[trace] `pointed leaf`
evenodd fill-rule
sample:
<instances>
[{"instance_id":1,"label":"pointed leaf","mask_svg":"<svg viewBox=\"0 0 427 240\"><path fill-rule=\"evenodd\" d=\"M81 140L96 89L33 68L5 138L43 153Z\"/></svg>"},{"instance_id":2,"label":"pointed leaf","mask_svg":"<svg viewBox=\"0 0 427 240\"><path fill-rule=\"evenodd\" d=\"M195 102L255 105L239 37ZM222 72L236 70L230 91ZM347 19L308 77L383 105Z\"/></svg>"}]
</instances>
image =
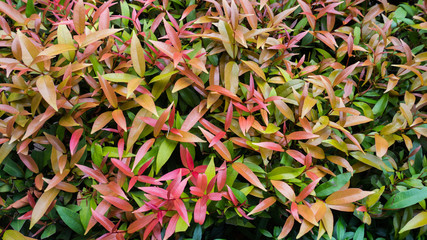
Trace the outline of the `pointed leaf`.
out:
<instances>
[{"instance_id":1,"label":"pointed leaf","mask_svg":"<svg viewBox=\"0 0 427 240\"><path fill-rule=\"evenodd\" d=\"M58 109L56 101L56 89L52 78L48 75L44 75L40 77L39 77L36 82L37 87L44 100L56 111L58 111Z\"/></svg>"},{"instance_id":2,"label":"pointed leaf","mask_svg":"<svg viewBox=\"0 0 427 240\"><path fill-rule=\"evenodd\" d=\"M242 163L236 162L232 164L233 169L235 170L247 180L252 184L261 189L264 191L267 191L260 181L259 181L258 177L254 174L252 170L244 164Z\"/></svg>"},{"instance_id":3,"label":"pointed leaf","mask_svg":"<svg viewBox=\"0 0 427 240\"><path fill-rule=\"evenodd\" d=\"M46 212L49 207L58 194L59 190L55 188L53 188L48 191L44 192L38 200L35 206L34 207L31 217L30 229L41 219Z\"/></svg>"}]
</instances>

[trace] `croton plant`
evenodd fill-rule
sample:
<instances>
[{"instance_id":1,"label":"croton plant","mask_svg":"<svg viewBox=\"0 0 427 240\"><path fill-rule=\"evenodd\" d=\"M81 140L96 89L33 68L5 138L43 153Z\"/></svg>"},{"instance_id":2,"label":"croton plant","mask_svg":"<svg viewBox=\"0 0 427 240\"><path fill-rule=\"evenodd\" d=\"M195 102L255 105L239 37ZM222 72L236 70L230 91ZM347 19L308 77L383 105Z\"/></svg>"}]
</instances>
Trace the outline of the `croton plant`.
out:
<instances>
[{"instance_id":1,"label":"croton plant","mask_svg":"<svg viewBox=\"0 0 427 240\"><path fill-rule=\"evenodd\" d=\"M174 0L99 1L92 0L1 0L0 5L0 206L0 232L4 239L284 239L424 239L427 231L427 137L427 1L394 2L361 0Z\"/></svg>"}]
</instances>

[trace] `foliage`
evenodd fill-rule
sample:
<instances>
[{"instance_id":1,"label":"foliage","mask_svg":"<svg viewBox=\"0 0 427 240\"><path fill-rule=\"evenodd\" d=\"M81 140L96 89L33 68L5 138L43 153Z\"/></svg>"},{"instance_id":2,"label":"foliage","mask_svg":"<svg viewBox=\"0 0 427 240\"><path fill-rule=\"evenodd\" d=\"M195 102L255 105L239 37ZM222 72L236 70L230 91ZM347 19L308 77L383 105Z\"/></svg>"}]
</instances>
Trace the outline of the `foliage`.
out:
<instances>
[{"instance_id":1,"label":"foliage","mask_svg":"<svg viewBox=\"0 0 427 240\"><path fill-rule=\"evenodd\" d=\"M367 1L243 0L177 0L99 1L8 0L0 2L1 49L0 144L0 223L4 239L40 238L61 239L93 238L102 239L166 239L171 237L201 239L227 238L312 239L403 239L408 236L423 238L427 228L427 171L427 115L425 108L427 101L426 0L416 4Z\"/></svg>"}]
</instances>

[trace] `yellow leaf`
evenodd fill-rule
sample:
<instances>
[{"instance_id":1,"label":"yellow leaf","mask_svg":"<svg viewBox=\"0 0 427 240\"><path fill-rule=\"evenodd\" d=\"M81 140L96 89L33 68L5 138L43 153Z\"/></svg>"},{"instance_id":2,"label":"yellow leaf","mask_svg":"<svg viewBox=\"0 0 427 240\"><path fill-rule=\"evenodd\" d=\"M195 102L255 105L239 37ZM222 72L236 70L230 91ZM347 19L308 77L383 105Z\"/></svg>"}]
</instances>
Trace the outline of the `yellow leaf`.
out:
<instances>
[{"instance_id":1,"label":"yellow leaf","mask_svg":"<svg viewBox=\"0 0 427 240\"><path fill-rule=\"evenodd\" d=\"M144 108L152 113L156 116L158 116L157 109L156 111L156 106L153 99L149 95L145 94L143 94L134 99L134 100Z\"/></svg>"},{"instance_id":2,"label":"yellow leaf","mask_svg":"<svg viewBox=\"0 0 427 240\"><path fill-rule=\"evenodd\" d=\"M13 230L7 230L4 232L3 239L4 240L30 240L35 238L33 238L27 237L20 233L20 232Z\"/></svg>"},{"instance_id":3,"label":"yellow leaf","mask_svg":"<svg viewBox=\"0 0 427 240\"><path fill-rule=\"evenodd\" d=\"M132 37L131 44L131 50L130 48L131 53L131 57L133 65L134 68L136 72L140 77L144 77L145 73L145 68L146 68L145 64L144 51L139 40L135 33L134 32Z\"/></svg>"},{"instance_id":4,"label":"yellow leaf","mask_svg":"<svg viewBox=\"0 0 427 240\"><path fill-rule=\"evenodd\" d=\"M225 70L225 88L234 94L237 93L239 86L238 87L239 82L238 75L239 71L239 67L238 66L234 61L231 61L226 65Z\"/></svg>"},{"instance_id":5,"label":"yellow leaf","mask_svg":"<svg viewBox=\"0 0 427 240\"><path fill-rule=\"evenodd\" d=\"M252 61L246 61L242 60L242 62L243 62L250 68L260 77L264 80L266 80L266 77L264 73L257 63L256 63Z\"/></svg>"},{"instance_id":6,"label":"yellow leaf","mask_svg":"<svg viewBox=\"0 0 427 240\"><path fill-rule=\"evenodd\" d=\"M16 144L16 142L10 143L11 142L6 142L2 144L0 148L0 165L3 161L9 154L15 146Z\"/></svg>"},{"instance_id":7,"label":"yellow leaf","mask_svg":"<svg viewBox=\"0 0 427 240\"><path fill-rule=\"evenodd\" d=\"M399 232L399 234L400 234L406 231L424 226L425 225L427 225L427 211L425 211L418 214L409 221Z\"/></svg>"},{"instance_id":8,"label":"yellow leaf","mask_svg":"<svg viewBox=\"0 0 427 240\"><path fill-rule=\"evenodd\" d=\"M131 79L128 83L127 88L127 98L128 98L132 95L135 90L141 83L142 82L142 78L133 78L135 79Z\"/></svg>"},{"instance_id":9,"label":"yellow leaf","mask_svg":"<svg viewBox=\"0 0 427 240\"><path fill-rule=\"evenodd\" d=\"M23 61L25 65L29 66L38 55L40 51L39 50L30 40L30 39L23 34L19 31L18 31L17 35L21 46L22 54L22 61ZM43 62L40 62L33 68L39 71L43 71L44 66Z\"/></svg>"},{"instance_id":10,"label":"yellow leaf","mask_svg":"<svg viewBox=\"0 0 427 240\"><path fill-rule=\"evenodd\" d=\"M74 44L71 33L70 32L66 25L59 25L57 30L57 34L58 44L74 45L72 44ZM70 51L62 53L65 58L69 61L71 62L73 59L75 55L75 52L73 51Z\"/></svg>"},{"instance_id":11,"label":"yellow leaf","mask_svg":"<svg viewBox=\"0 0 427 240\"><path fill-rule=\"evenodd\" d=\"M303 118L306 114L310 112L310 111L317 102L317 100L312 98L309 96L307 96L304 101L302 109L301 118Z\"/></svg>"},{"instance_id":12,"label":"yellow leaf","mask_svg":"<svg viewBox=\"0 0 427 240\"><path fill-rule=\"evenodd\" d=\"M55 188L53 188L48 191L44 192L38 200L33 210L31 218L30 229L41 219L52 202L55 199L59 192L59 190Z\"/></svg>"},{"instance_id":13,"label":"yellow leaf","mask_svg":"<svg viewBox=\"0 0 427 240\"><path fill-rule=\"evenodd\" d=\"M297 239L301 238L304 235L314 227L314 225L306 220L303 220L302 224L301 224L299 232L296 238Z\"/></svg>"},{"instance_id":14,"label":"yellow leaf","mask_svg":"<svg viewBox=\"0 0 427 240\"><path fill-rule=\"evenodd\" d=\"M110 111L103 113L97 117L92 127L91 134L95 133L96 132L101 129L113 119L112 112Z\"/></svg>"},{"instance_id":15,"label":"yellow leaf","mask_svg":"<svg viewBox=\"0 0 427 240\"><path fill-rule=\"evenodd\" d=\"M52 78L48 75L43 75L37 79L36 84L37 87L44 100L56 111L58 111L58 109L56 101L56 91L54 83Z\"/></svg>"},{"instance_id":16,"label":"yellow leaf","mask_svg":"<svg viewBox=\"0 0 427 240\"><path fill-rule=\"evenodd\" d=\"M70 51L74 51L75 49L74 45L68 44L56 44L58 45L54 45L44 50L37 55L39 56L43 55L50 56L52 56L51 57L62 53Z\"/></svg>"}]
</instances>

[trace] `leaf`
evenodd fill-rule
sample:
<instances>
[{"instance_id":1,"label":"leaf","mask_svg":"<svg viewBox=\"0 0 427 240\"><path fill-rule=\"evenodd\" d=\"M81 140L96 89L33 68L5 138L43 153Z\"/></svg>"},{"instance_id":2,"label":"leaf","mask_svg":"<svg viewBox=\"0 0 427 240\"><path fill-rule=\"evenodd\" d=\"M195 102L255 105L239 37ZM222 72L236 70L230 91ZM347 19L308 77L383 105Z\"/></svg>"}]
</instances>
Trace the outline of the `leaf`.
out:
<instances>
[{"instance_id":1,"label":"leaf","mask_svg":"<svg viewBox=\"0 0 427 240\"><path fill-rule=\"evenodd\" d=\"M105 38L118 32L119 31L123 30L121 29L103 29L95 32L93 32L87 35L83 41L80 47L86 47L86 46L99 40Z\"/></svg>"},{"instance_id":2,"label":"leaf","mask_svg":"<svg viewBox=\"0 0 427 240\"><path fill-rule=\"evenodd\" d=\"M148 140L139 148L139 149L135 157L132 169L132 173L134 170L138 164L142 159L154 143L156 139L152 138Z\"/></svg>"},{"instance_id":3,"label":"leaf","mask_svg":"<svg viewBox=\"0 0 427 240\"><path fill-rule=\"evenodd\" d=\"M381 116L383 113L388 104L389 96L389 94L384 94L377 102L374 106L372 110L373 114L376 116Z\"/></svg>"},{"instance_id":4,"label":"leaf","mask_svg":"<svg viewBox=\"0 0 427 240\"><path fill-rule=\"evenodd\" d=\"M254 10L253 6L249 0L240 0L241 6L242 7L248 21L248 22L252 29L257 29L257 21L258 23L257 17Z\"/></svg>"},{"instance_id":5,"label":"leaf","mask_svg":"<svg viewBox=\"0 0 427 240\"><path fill-rule=\"evenodd\" d=\"M100 130L101 129L110 122L113 118L112 113L111 111L107 111L98 116L95 121L92 127L91 134L92 134Z\"/></svg>"},{"instance_id":6,"label":"leaf","mask_svg":"<svg viewBox=\"0 0 427 240\"><path fill-rule=\"evenodd\" d=\"M3 235L3 240L30 240L34 239L35 240L35 238L32 238L24 236L24 235L17 231L13 230L6 230ZM2 2L0 2L0 3L4 3Z\"/></svg>"},{"instance_id":7,"label":"leaf","mask_svg":"<svg viewBox=\"0 0 427 240\"><path fill-rule=\"evenodd\" d=\"M369 122L370 122L374 120L364 116L347 116L346 119L346 123L345 121L344 127L348 127L355 126Z\"/></svg>"},{"instance_id":8,"label":"leaf","mask_svg":"<svg viewBox=\"0 0 427 240\"><path fill-rule=\"evenodd\" d=\"M116 207L124 211L130 212L133 211L133 208L131 204L130 204L126 201L117 197L109 196L102 196L103 200L104 199L111 204Z\"/></svg>"},{"instance_id":9,"label":"leaf","mask_svg":"<svg viewBox=\"0 0 427 240\"><path fill-rule=\"evenodd\" d=\"M314 191L314 189L318 183L321 179L322 178L318 178L312 182L303 189L300 193L295 200L296 202L300 202L302 201L310 194Z\"/></svg>"},{"instance_id":10,"label":"leaf","mask_svg":"<svg viewBox=\"0 0 427 240\"><path fill-rule=\"evenodd\" d=\"M110 84L104 77L99 75L98 77L100 85L109 103L115 108L119 107L118 106L118 102L117 97L112 86Z\"/></svg>"},{"instance_id":11,"label":"leaf","mask_svg":"<svg viewBox=\"0 0 427 240\"><path fill-rule=\"evenodd\" d=\"M235 170L247 180L252 184L261 189L264 191L267 191L258 178L245 164L237 162L236 162L232 164L233 169Z\"/></svg>"},{"instance_id":12,"label":"leaf","mask_svg":"<svg viewBox=\"0 0 427 240\"><path fill-rule=\"evenodd\" d=\"M293 179L300 175L305 169L306 167L304 166L300 168L296 168L285 166L281 166L274 168L272 171L267 174L267 177L271 180L276 180Z\"/></svg>"},{"instance_id":13,"label":"leaf","mask_svg":"<svg viewBox=\"0 0 427 240\"><path fill-rule=\"evenodd\" d=\"M106 74L103 74L102 77L107 80L111 82L120 83L130 83L128 82L134 79L138 79L139 77L137 76L125 73L110 73Z\"/></svg>"},{"instance_id":14,"label":"leaf","mask_svg":"<svg viewBox=\"0 0 427 240\"><path fill-rule=\"evenodd\" d=\"M244 63L260 77L264 80L266 80L266 77L264 73L257 63L256 63L252 61L246 61L242 60L243 64Z\"/></svg>"},{"instance_id":15,"label":"leaf","mask_svg":"<svg viewBox=\"0 0 427 240\"><path fill-rule=\"evenodd\" d=\"M374 193L369 191L364 191L360 189L356 188L349 188L349 189L337 191L328 196L325 201L327 204L336 205L342 205L355 202L356 201L360 200Z\"/></svg>"},{"instance_id":16,"label":"leaf","mask_svg":"<svg viewBox=\"0 0 427 240\"><path fill-rule=\"evenodd\" d=\"M405 191L399 192L391 196L388 200L384 206L384 209L399 209L408 207L418 203L419 202L427 198L427 187L424 187L420 189L414 188Z\"/></svg>"},{"instance_id":17,"label":"leaf","mask_svg":"<svg viewBox=\"0 0 427 240\"><path fill-rule=\"evenodd\" d=\"M427 225L427 211L425 211L418 214L406 223L404 227L399 231L399 234L402 234L403 232L411 230L417 228Z\"/></svg>"},{"instance_id":18,"label":"leaf","mask_svg":"<svg viewBox=\"0 0 427 240\"><path fill-rule=\"evenodd\" d=\"M360 62L357 62L355 63L341 71L336 77L333 83L334 88L336 86L348 77L355 69L359 63Z\"/></svg>"},{"instance_id":19,"label":"leaf","mask_svg":"<svg viewBox=\"0 0 427 240\"><path fill-rule=\"evenodd\" d=\"M23 153L18 153L18 155L21 160L27 168L31 171L38 174L39 170L38 166L34 160L31 156L22 154ZM0 148L0 152L2 151ZM5 144L7 144L6 142Z\"/></svg>"},{"instance_id":20,"label":"leaf","mask_svg":"<svg viewBox=\"0 0 427 240\"><path fill-rule=\"evenodd\" d=\"M158 173L163 165L168 161L178 142L165 139L160 145L156 160L156 173Z\"/></svg>"},{"instance_id":21,"label":"leaf","mask_svg":"<svg viewBox=\"0 0 427 240\"><path fill-rule=\"evenodd\" d=\"M53 78L48 75L43 75L37 79L36 84L37 87L44 100L56 111L58 111L58 109L56 101L56 89L53 80Z\"/></svg>"},{"instance_id":22,"label":"leaf","mask_svg":"<svg viewBox=\"0 0 427 240\"><path fill-rule=\"evenodd\" d=\"M383 169L387 171L388 172L393 172L394 170L388 166L378 157L374 155L368 153L356 152L352 152L349 154L361 162L368 165L378 169L381 170Z\"/></svg>"},{"instance_id":23,"label":"leaf","mask_svg":"<svg viewBox=\"0 0 427 240\"><path fill-rule=\"evenodd\" d=\"M286 183L282 181L271 180L272 185L284 196L291 201L294 202L296 197L294 190Z\"/></svg>"},{"instance_id":24,"label":"leaf","mask_svg":"<svg viewBox=\"0 0 427 240\"><path fill-rule=\"evenodd\" d=\"M284 151L281 145L273 142L260 142L258 143L251 143L254 145L271 150L275 151L282 152Z\"/></svg>"},{"instance_id":25,"label":"leaf","mask_svg":"<svg viewBox=\"0 0 427 240\"><path fill-rule=\"evenodd\" d=\"M318 135L304 131L296 131L286 136L287 140L299 140L310 139L319 137L319 135Z\"/></svg>"},{"instance_id":26,"label":"leaf","mask_svg":"<svg viewBox=\"0 0 427 240\"><path fill-rule=\"evenodd\" d=\"M46 212L49 207L58 194L59 190L55 188L53 188L48 191L44 192L38 200L35 206L34 207L31 217L30 229L41 219Z\"/></svg>"},{"instance_id":27,"label":"leaf","mask_svg":"<svg viewBox=\"0 0 427 240\"><path fill-rule=\"evenodd\" d=\"M152 113L156 116L158 116L158 115L157 111L156 106L152 97L146 94L143 94L134 99L134 100L144 108Z\"/></svg>"},{"instance_id":28,"label":"leaf","mask_svg":"<svg viewBox=\"0 0 427 240\"><path fill-rule=\"evenodd\" d=\"M291 231L294 224L295 220L292 215L289 215L289 216L286 221L278 237L278 239L281 239L287 236L290 232Z\"/></svg>"},{"instance_id":29,"label":"leaf","mask_svg":"<svg viewBox=\"0 0 427 240\"><path fill-rule=\"evenodd\" d=\"M312 98L309 96L307 96L304 100L304 101L301 114L301 118L305 118L303 117L310 112L313 107L317 102L317 100Z\"/></svg>"},{"instance_id":30,"label":"leaf","mask_svg":"<svg viewBox=\"0 0 427 240\"><path fill-rule=\"evenodd\" d=\"M7 3L5 2L0 2L0 11L6 14L7 15L15 21L20 24L24 24L26 20L26 18L17 10Z\"/></svg>"},{"instance_id":31,"label":"leaf","mask_svg":"<svg viewBox=\"0 0 427 240\"><path fill-rule=\"evenodd\" d=\"M239 75L238 77L239 71L239 67L236 62L232 61L229 61L225 67L225 73L228 73L224 75L224 84L225 88L231 92L231 93L236 94L239 88Z\"/></svg>"},{"instance_id":32,"label":"leaf","mask_svg":"<svg viewBox=\"0 0 427 240\"><path fill-rule=\"evenodd\" d=\"M316 195L318 197L326 197L339 190L351 179L351 174L353 173L348 172L346 173L340 174L335 177L331 179L327 182L323 183L320 185L315 189Z\"/></svg>"},{"instance_id":33,"label":"leaf","mask_svg":"<svg viewBox=\"0 0 427 240\"><path fill-rule=\"evenodd\" d=\"M364 240L364 235L365 231L364 227L365 225L363 224L359 226L356 231L353 238L355 240Z\"/></svg>"},{"instance_id":34,"label":"leaf","mask_svg":"<svg viewBox=\"0 0 427 240\"><path fill-rule=\"evenodd\" d=\"M248 216L262 211L266 209L272 205L276 202L276 198L272 196L266 199L265 199L261 202L249 213L248 212Z\"/></svg>"},{"instance_id":35,"label":"leaf","mask_svg":"<svg viewBox=\"0 0 427 240\"><path fill-rule=\"evenodd\" d=\"M11 142L6 142L2 144L0 148L0 164L2 163L4 159L8 156L11 151L12 151L16 144L16 142L10 143Z\"/></svg>"},{"instance_id":36,"label":"leaf","mask_svg":"<svg viewBox=\"0 0 427 240\"><path fill-rule=\"evenodd\" d=\"M107 231L112 232L113 228L114 228L114 224L106 217L102 214L98 213L96 210L92 209L91 208L92 216L92 217L104 227Z\"/></svg>"},{"instance_id":37,"label":"leaf","mask_svg":"<svg viewBox=\"0 0 427 240\"><path fill-rule=\"evenodd\" d=\"M219 141L213 145L214 148L221 156L223 158L228 162L232 161L231 155L229 151L224 144L220 141ZM200 127L199 128L204 136L208 141L210 144L214 138L214 135L204 129Z\"/></svg>"},{"instance_id":38,"label":"leaf","mask_svg":"<svg viewBox=\"0 0 427 240\"><path fill-rule=\"evenodd\" d=\"M80 219L79 214L73 211L68 208L57 205L56 204L55 208L61 218L67 226L77 233L82 235L84 233L84 229L80 221Z\"/></svg>"},{"instance_id":39,"label":"leaf","mask_svg":"<svg viewBox=\"0 0 427 240\"><path fill-rule=\"evenodd\" d=\"M144 51L139 40L137 36L134 31L132 36L131 45L130 52L131 50L131 57L132 63L136 73L141 77L144 77L145 73L145 67L146 69L145 62Z\"/></svg>"},{"instance_id":40,"label":"leaf","mask_svg":"<svg viewBox=\"0 0 427 240\"><path fill-rule=\"evenodd\" d=\"M84 129L82 128L78 128L80 129L75 130L72 135L70 141L70 149L71 155L74 155L76 148L79 142L81 136L82 136Z\"/></svg>"},{"instance_id":41,"label":"leaf","mask_svg":"<svg viewBox=\"0 0 427 240\"><path fill-rule=\"evenodd\" d=\"M128 234L129 232L130 234L140 230L149 224L153 221L157 221L156 218L157 215L155 214L149 214L151 215L146 215L141 218L139 218L130 224L127 230Z\"/></svg>"},{"instance_id":42,"label":"leaf","mask_svg":"<svg viewBox=\"0 0 427 240\"><path fill-rule=\"evenodd\" d=\"M75 49L74 45L70 44L56 44L44 50L38 54L38 56L42 56L43 55L52 57L69 51L74 51Z\"/></svg>"},{"instance_id":43,"label":"leaf","mask_svg":"<svg viewBox=\"0 0 427 240\"><path fill-rule=\"evenodd\" d=\"M72 36L67 26L68 25L59 25L57 30L57 34L58 44L63 45L73 45L74 47L74 42L72 38ZM70 52L66 52L62 53L65 58L69 61L71 62L73 59L75 55L75 51L68 51Z\"/></svg>"},{"instance_id":44,"label":"leaf","mask_svg":"<svg viewBox=\"0 0 427 240\"><path fill-rule=\"evenodd\" d=\"M389 146L387 140L378 134L375 134L375 143L376 155L380 158L382 158L387 152Z\"/></svg>"},{"instance_id":45,"label":"leaf","mask_svg":"<svg viewBox=\"0 0 427 240\"><path fill-rule=\"evenodd\" d=\"M115 109L111 114L112 114L112 117L117 124L121 128L126 132L127 132L127 127L126 120L124 116L123 111L119 109Z\"/></svg>"},{"instance_id":46,"label":"leaf","mask_svg":"<svg viewBox=\"0 0 427 240\"><path fill-rule=\"evenodd\" d=\"M95 170L83 165L76 164L77 167L87 175L89 175L90 176L96 180L100 183L108 183L108 181L105 177L100 170Z\"/></svg>"},{"instance_id":47,"label":"leaf","mask_svg":"<svg viewBox=\"0 0 427 240\"><path fill-rule=\"evenodd\" d=\"M175 129L179 134L180 135L170 132L167 136L166 135L167 139L179 142L186 142L191 143L202 142L206 142L197 136L189 132L183 131L176 129Z\"/></svg>"},{"instance_id":48,"label":"leaf","mask_svg":"<svg viewBox=\"0 0 427 240\"><path fill-rule=\"evenodd\" d=\"M73 16L73 21L74 27L75 29L78 34L82 34L84 33L85 25L85 11L84 4L83 0L78 0L74 7Z\"/></svg>"}]
</instances>

